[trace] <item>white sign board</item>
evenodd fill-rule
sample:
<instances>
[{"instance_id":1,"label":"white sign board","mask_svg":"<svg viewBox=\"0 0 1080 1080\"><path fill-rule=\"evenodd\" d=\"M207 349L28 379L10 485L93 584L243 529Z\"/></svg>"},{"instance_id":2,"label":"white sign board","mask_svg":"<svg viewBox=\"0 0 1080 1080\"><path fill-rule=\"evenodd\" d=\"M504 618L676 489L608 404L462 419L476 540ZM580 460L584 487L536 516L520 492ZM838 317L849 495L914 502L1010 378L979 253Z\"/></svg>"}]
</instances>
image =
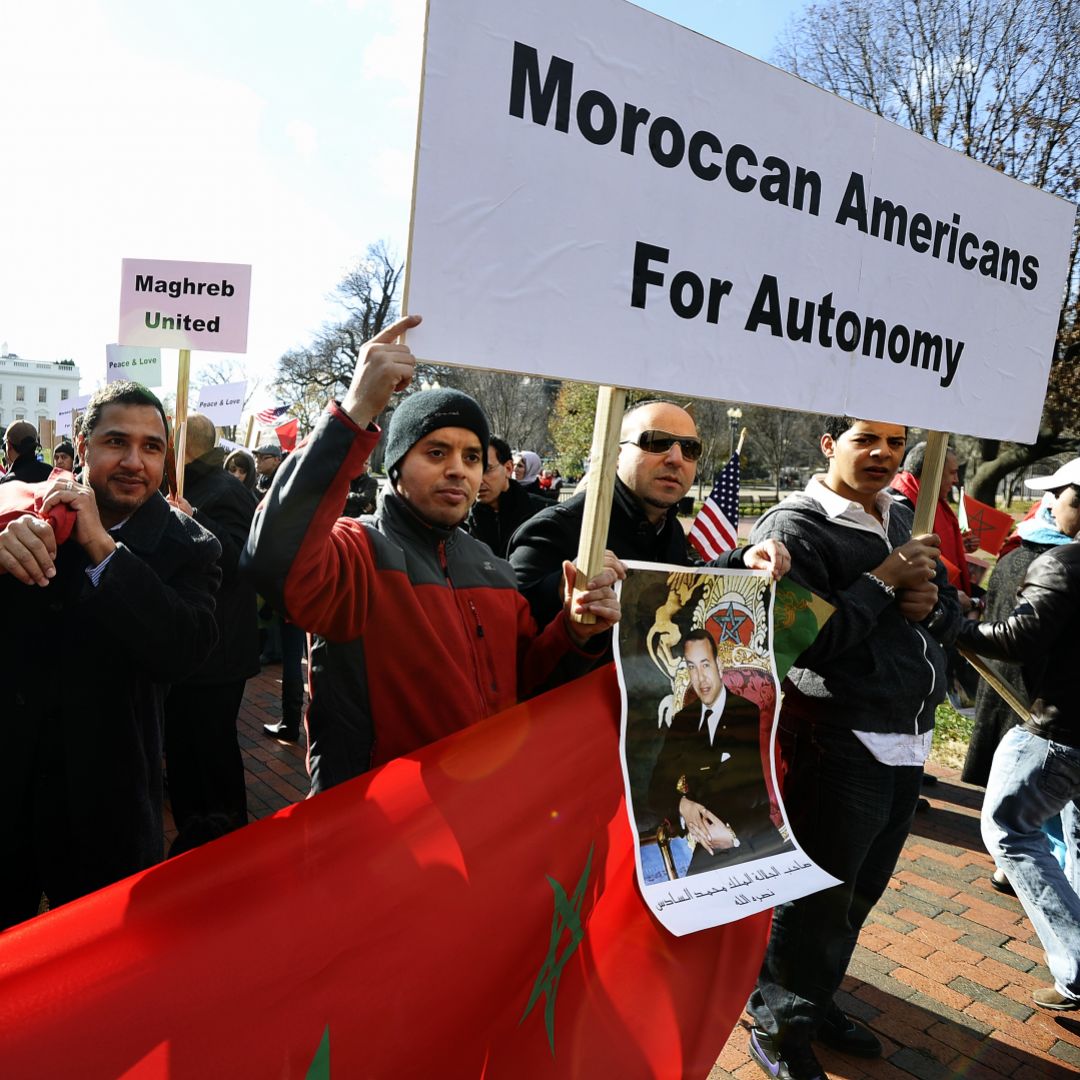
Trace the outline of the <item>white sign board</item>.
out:
<instances>
[{"instance_id":1,"label":"white sign board","mask_svg":"<svg viewBox=\"0 0 1080 1080\"><path fill-rule=\"evenodd\" d=\"M620 0L430 0L407 309L426 318L408 342L422 359L859 417L1024 441L1035 437L1057 328L1074 208L795 78Z\"/></svg>"},{"instance_id":2,"label":"white sign board","mask_svg":"<svg viewBox=\"0 0 1080 1080\"><path fill-rule=\"evenodd\" d=\"M159 386L162 380L160 348L125 346L110 343L106 348L107 370L106 383L127 379L148 387Z\"/></svg>"},{"instance_id":3,"label":"white sign board","mask_svg":"<svg viewBox=\"0 0 1080 1080\"><path fill-rule=\"evenodd\" d=\"M247 384L245 380L239 383L206 385L201 388L198 403L194 411L206 415L218 428L236 425L240 420Z\"/></svg>"},{"instance_id":4,"label":"white sign board","mask_svg":"<svg viewBox=\"0 0 1080 1080\"><path fill-rule=\"evenodd\" d=\"M83 412L90 399L91 395L84 395L69 399L59 404L56 415L56 436L72 437L72 418L73 412Z\"/></svg>"},{"instance_id":5,"label":"white sign board","mask_svg":"<svg viewBox=\"0 0 1080 1080\"><path fill-rule=\"evenodd\" d=\"M246 352L251 265L124 259L122 265L119 342L124 345L169 347L185 349L242 353Z\"/></svg>"}]
</instances>

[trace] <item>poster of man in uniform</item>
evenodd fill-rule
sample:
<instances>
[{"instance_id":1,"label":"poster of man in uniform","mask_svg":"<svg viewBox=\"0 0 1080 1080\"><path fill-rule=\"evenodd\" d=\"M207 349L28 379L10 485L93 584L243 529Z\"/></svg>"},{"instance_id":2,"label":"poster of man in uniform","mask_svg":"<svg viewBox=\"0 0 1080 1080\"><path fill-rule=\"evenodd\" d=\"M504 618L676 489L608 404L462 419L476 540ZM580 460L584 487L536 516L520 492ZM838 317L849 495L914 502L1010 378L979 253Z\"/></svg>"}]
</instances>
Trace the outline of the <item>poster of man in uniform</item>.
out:
<instances>
[{"instance_id":1,"label":"poster of man in uniform","mask_svg":"<svg viewBox=\"0 0 1080 1080\"><path fill-rule=\"evenodd\" d=\"M769 577L752 571L673 568L632 562L621 590L622 619L615 648L623 699L623 765L631 823L637 838L637 877L646 902L672 933L681 934L734 920L836 883L805 856L789 829L780 794L773 734L781 691L773 647L775 611L786 626L796 600L788 590L776 593Z\"/></svg>"}]
</instances>

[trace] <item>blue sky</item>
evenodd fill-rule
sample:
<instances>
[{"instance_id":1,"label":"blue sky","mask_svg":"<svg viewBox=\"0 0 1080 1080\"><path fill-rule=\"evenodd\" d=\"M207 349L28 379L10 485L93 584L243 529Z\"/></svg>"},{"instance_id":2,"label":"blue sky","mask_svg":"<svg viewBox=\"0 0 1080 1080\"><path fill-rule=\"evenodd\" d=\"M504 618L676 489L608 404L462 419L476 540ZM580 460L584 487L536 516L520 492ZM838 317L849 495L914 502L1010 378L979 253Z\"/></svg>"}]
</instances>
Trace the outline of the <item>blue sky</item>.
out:
<instances>
[{"instance_id":1,"label":"blue sky","mask_svg":"<svg viewBox=\"0 0 1080 1080\"><path fill-rule=\"evenodd\" d=\"M0 72L0 178L0 237L0 345L32 360L75 359L82 369L85 392L104 379L104 345L116 338L120 259L130 257L252 263L253 287L248 355L237 359L239 373L268 383L281 352L304 343L334 311L328 294L370 242L384 238L404 255L408 220L423 12L421 0L273 0L257 5L230 0L190 0L179 6L135 0L39 0L0 5L0 38L6 45ZM801 0L650 0L641 6L764 60L789 17L804 6ZM166 378L175 370L175 352L164 351Z\"/></svg>"}]
</instances>

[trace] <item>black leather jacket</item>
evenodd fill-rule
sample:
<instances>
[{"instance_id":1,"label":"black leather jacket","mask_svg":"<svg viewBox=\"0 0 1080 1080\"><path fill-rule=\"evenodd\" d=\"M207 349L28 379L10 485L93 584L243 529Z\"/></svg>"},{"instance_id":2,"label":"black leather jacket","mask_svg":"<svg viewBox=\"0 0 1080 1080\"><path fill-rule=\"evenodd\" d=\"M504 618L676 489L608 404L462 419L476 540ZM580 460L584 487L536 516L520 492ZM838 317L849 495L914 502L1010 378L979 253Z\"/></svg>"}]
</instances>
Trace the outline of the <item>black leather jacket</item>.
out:
<instances>
[{"instance_id":1,"label":"black leather jacket","mask_svg":"<svg viewBox=\"0 0 1080 1080\"><path fill-rule=\"evenodd\" d=\"M968 621L963 625L957 643L980 654L997 659L1019 661L1023 666L1024 681L1031 697L1030 719L1023 726L1037 736L1074 747L1080 747L1080 708L1077 704L1077 682L1080 669L1080 543L1075 542L1048 550L1030 564L1018 592L1016 606L1005 620L978 624Z\"/></svg>"}]
</instances>

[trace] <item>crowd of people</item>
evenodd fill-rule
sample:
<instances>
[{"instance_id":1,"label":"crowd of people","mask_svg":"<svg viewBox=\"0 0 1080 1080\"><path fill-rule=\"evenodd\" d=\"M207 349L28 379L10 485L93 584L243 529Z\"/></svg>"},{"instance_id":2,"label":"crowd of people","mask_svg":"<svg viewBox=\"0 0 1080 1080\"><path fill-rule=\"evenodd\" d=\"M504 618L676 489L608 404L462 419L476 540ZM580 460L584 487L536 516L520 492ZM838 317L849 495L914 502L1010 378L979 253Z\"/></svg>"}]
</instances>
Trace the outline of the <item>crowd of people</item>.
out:
<instances>
[{"instance_id":1,"label":"crowd of people","mask_svg":"<svg viewBox=\"0 0 1080 1080\"><path fill-rule=\"evenodd\" d=\"M364 345L345 398L329 404L303 445L287 455L274 443L225 454L210 419L189 416L181 495L170 468L171 432L162 404L141 385L115 382L91 397L75 441L54 447L52 466L37 460L37 431L22 421L6 430L0 545L0 710L10 739L2 801L0 929L88 892L162 860L164 777L178 831L173 855L247 822L236 720L246 681L265 663L282 662L282 720L265 728L268 737L296 741L305 726L312 795L608 662L627 558L684 567L699 563L677 513L696 476L703 445L693 415L670 401L647 401L624 416L604 564L578 595L572 590L586 494L558 501L561 478L530 451L517 452L491 430L480 402L446 387L403 396L383 433L374 421L412 380L415 360L401 338L420 318L409 315ZM916 812L937 707L950 685L969 676L959 648L997 659L1029 708L1022 722L980 686L978 726L964 778L987 786L982 835L1000 870L999 887L1014 889L1043 942L1054 984L1033 994L1041 1008L1080 1007L1080 822L1080 728L1069 687L1078 642L1080 459L1030 485L1046 493L983 597L966 570L970 545L948 500L958 464L950 452L938 497L933 534L911 536L926 447L910 447L903 425L834 416L821 429L825 470L755 522L748 542L711 564L785 575L826 599L836 610L787 676L778 731L785 807L802 849L841 884L776 908L765 960L751 1000L750 1054L772 1077L823 1078L814 1041L868 1057L882 1052L876 1036L835 1002L861 926L887 886ZM657 814L669 830L700 840L723 830L682 777L676 750L660 745L652 785ZM695 739L716 693L715 645L686 640L682 655L701 703L687 712ZM80 647L72 678L58 681L48 643L60 626L72 628ZM380 496L367 462L381 439L388 482ZM761 844L785 844L765 809ZM310 697L304 711L304 652Z\"/></svg>"}]
</instances>

